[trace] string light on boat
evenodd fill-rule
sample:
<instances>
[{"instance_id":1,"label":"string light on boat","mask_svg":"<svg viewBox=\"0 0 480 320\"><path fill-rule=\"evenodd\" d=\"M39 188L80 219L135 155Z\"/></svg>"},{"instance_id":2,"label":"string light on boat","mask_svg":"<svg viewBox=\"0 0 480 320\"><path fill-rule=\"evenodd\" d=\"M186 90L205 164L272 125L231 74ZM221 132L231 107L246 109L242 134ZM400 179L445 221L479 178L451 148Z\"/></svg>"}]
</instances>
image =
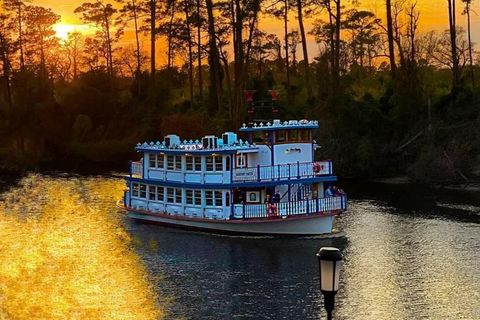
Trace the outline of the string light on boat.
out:
<instances>
[{"instance_id":1,"label":"string light on boat","mask_svg":"<svg viewBox=\"0 0 480 320\"><path fill-rule=\"evenodd\" d=\"M327 312L327 319L332 320L332 313L334 309L335 301L335 296L339 288L339 280L340 270L342 266L342 256L340 251L338 248L330 247L322 247L316 255L319 263L320 285L320 289L324 297L324 305Z\"/></svg>"}]
</instances>

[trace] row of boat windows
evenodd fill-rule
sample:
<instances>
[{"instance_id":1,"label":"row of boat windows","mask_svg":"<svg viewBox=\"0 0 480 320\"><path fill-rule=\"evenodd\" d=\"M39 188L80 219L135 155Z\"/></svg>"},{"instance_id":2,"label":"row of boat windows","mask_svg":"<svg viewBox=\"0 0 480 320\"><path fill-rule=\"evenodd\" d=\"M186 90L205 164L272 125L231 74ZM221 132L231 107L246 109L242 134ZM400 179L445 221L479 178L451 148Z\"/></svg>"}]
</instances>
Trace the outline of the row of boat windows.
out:
<instances>
[{"instance_id":1,"label":"row of boat windows","mask_svg":"<svg viewBox=\"0 0 480 320\"><path fill-rule=\"evenodd\" d=\"M189 155L185 156L177 155L149 154L149 168L162 169L178 171L182 171L183 159L185 162L185 171L202 171L202 157L205 161L205 171L229 171L230 169L230 157L225 157L225 170L223 168L223 157L219 155L199 156L193 156ZM237 167L242 167L246 165L246 155L237 156Z\"/></svg>"},{"instance_id":2,"label":"row of boat windows","mask_svg":"<svg viewBox=\"0 0 480 320\"><path fill-rule=\"evenodd\" d=\"M306 142L308 143L312 141L312 130L308 129L301 129L297 130L288 130L266 131L255 131L253 134L253 142L260 143L267 143L271 142L280 143L293 143Z\"/></svg>"},{"instance_id":3,"label":"row of boat windows","mask_svg":"<svg viewBox=\"0 0 480 320\"><path fill-rule=\"evenodd\" d=\"M204 198L205 206L222 206L222 191L210 190L186 189L170 187L156 186L137 183L132 183L132 197L144 198L153 201L167 202L173 204L182 204L183 192L185 195L185 203L188 205L202 206L202 198ZM226 193L227 206L231 205L229 199L230 194Z\"/></svg>"}]
</instances>

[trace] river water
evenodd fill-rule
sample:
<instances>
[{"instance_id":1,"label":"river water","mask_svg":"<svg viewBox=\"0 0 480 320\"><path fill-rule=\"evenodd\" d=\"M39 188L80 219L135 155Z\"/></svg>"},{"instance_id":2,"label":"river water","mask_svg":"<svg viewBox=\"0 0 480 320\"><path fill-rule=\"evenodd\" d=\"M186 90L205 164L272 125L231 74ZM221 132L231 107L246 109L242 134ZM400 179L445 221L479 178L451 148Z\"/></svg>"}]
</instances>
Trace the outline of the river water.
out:
<instances>
[{"instance_id":1,"label":"river water","mask_svg":"<svg viewBox=\"0 0 480 320\"><path fill-rule=\"evenodd\" d=\"M335 319L480 319L480 194L447 190L431 190L403 185L345 183L342 187L350 193L349 211L335 222L336 236L301 239L231 237L190 232L133 222L122 217L124 227L133 238L134 249L146 267L149 278L168 319L325 319L323 303L318 283L318 265L314 254L321 246L335 246L341 249L345 262L341 277L341 288L336 298ZM119 177L75 177L87 181L94 187L97 182L104 190L106 181L117 186L124 183ZM106 211L118 211L113 200L99 194L88 199L93 203L101 202ZM64 176L53 179L69 181Z\"/></svg>"}]
</instances>

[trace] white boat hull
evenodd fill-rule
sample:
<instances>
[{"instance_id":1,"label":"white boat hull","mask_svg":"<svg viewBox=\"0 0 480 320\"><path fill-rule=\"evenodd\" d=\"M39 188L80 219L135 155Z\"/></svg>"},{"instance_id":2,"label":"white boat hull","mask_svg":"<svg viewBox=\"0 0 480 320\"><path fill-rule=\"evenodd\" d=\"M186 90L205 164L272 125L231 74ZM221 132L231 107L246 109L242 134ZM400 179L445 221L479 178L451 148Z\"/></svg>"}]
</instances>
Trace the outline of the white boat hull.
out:
<instances>
[{"instance_id":1,"label":"white boat hull","mask_svg":"<svg viewBox=\"0 0 480 320\"><path fill-rule=\"evenodd\" d=\"M192 218L177 216L171 216L164 214L155 214L136 210L128 209L128 217L141 221L160 224L187 229L201 230L208 232L234 234L257 235L275 235L310 236L331 233L336 213L310 215L291 217L286 218L264 219L228 220L216 220Z\"/></svg>"}]
</instances>

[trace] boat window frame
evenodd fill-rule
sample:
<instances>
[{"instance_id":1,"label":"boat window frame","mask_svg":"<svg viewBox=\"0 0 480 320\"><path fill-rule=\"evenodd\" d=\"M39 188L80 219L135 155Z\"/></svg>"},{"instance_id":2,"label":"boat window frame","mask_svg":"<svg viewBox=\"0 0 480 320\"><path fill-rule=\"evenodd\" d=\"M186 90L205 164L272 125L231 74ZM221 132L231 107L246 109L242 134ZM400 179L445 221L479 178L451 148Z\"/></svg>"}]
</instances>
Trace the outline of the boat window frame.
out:
<instances>
[{"instance_id":1,"label":"boat window frame","mask_svg":"<svg viewBox=\"0 0 480 320\"><path fill-rule=\"evenodd\" d=\"M181 204L182 202L182 190L184 189L176 187L174 191L174 196L176 205L177 204Z\"/></svg>"},{"instance_id":2,"label":"boat window frame","mask_svg":"<svg viewBox=\"0 0 480 320\"><path fill-rule=\"evenodd\" d=\"M217 207L222 207L223 205L223 200L222 191L219 191L215 190L214 193L214 206Z\"/></svg>"},{"instance_id":3,"label":"boat window frame","mask_svg":"<svg viewBox=\"0 0 480 320\"><path fill-rule=\"evenodd\" d=\"M139 197L142 198L146 199L147 197L147 185L145 184L140 184L139 190L140 194Z\"/></svg>"},{"instance_id":4,"label":"boat window frame","mask_svg":"<svg viewBox=\"0 0 480 320\"><path fill-rule=\"evenodd\" d=\"M182 171L182 156L180 155L175 155L174 164L174 171Z\"/></svg>"},{"instance_id":5,"label":"boat window frame","mask_svg":"<svg viewBox=\"0 0 480 320\"><path fill-rule=\"evenodd\" d=\"M192 171L201 172L202 170L202 157L200 156L194 156L194 170Z\"/></svg>"},{"instance_id":6,"label":"boat window frame","mask_svg":"<svg viewBox=\"0 0 480 320\"><path fill-rule=\"evenodd\" d=\"M175 197L174 189L176 188L173 187L167 187L167 201L165 202L170 203L174 203Z\"/></svg>"},{"instance_id":7,"label":"boat window frame","mask_svg":"<svg viewBox=\"0 0 480 320\"><path fill-rule=\"evenodd\" d=\"M175 156L173 155L167 155L167 170L174 170L175 168Z\"/></svg>"},{"instance_id":8,"label":"boat window frame","mask_svg":"<svg viewBox=\"0 0 480 320\"><path fill-rule=\"evenodd\" d=\"M152 201L157 201L157 186L152 185L148 185L148 200ZM153 193L153 198L152 196Z\"/></svg>"},{"instance_id":9,"label":"boat window frame","mask_svg":"<svg viewBox=\"0 0 480 320\"><path fill-rule=\"evenodd\" d=\"M205 206L208 207L212 207L214 203L214 201L213 190L205 190Z\"/></svg>"},{"instance_id":10,"label":"boat window frame","mask_svg":"<svg viewBox=\"0 0 480 320\"><path fill-rule=\"evenodd\" d=\"M164 169L164 154L157 154L157 169Z\"/></svg>"},{"instance_id":11,"label":"boat window frame","mask_svg":"<svg viewBox=\"0 0 480 320\"><path fill-rule=\"evenodd\" d=\"M165 196L164 187L162 186L157 186L157 201L165 202L163 201L165 201L164 196Z\"/></svg>"},{"instance_id":12,"label":"boat window frame","mask_svg":"<svg viewBox=\"0 0 480 320\"><path fill-rule=\"evenodd\" d=\"M223 172L223 156L221 155L213 155L214 169L215 172Z\"/></svg>"},{"instance_id":13,"label":"boat window frame","mask_svg":"<svg viewBox=\"0 0 480 320\"><path fill-rule=\"evenodd\" d=\"M148 156L149 169L150 168L157 168L157 155L153 153L149 153Z\"/></svg>"},{"instance_id":14,"label":"boat window frame","mask_svg":"<svg viewBox=\"0 0 480 320\"><path fill-rule=\"evenodd\" d=\"M248 154L244 153L237 153L235 156L236 160L235 161L235 167L238 168L247 168L248 166Z\"/></svg>"},{"instance_id":15,"label":"boat window frame","mask_svg":"<svg viewBox=\"0 0 480 320\"><path fill-rule=\"evenodd\" d=\"M198 189L194 189L194 205L201 206L202 204L202 190Z\"/></svg>"},{"instance_id":16,"label":"boat window frame","mask_svg":"<svg viewBox=\"0 0 480 320\"><path fill-rule=\"evenodd\" d=\"M132 183L131 189L132 191L132 197L139 197L140 195L140 183Z\"/></svg>"}]
</instances>

